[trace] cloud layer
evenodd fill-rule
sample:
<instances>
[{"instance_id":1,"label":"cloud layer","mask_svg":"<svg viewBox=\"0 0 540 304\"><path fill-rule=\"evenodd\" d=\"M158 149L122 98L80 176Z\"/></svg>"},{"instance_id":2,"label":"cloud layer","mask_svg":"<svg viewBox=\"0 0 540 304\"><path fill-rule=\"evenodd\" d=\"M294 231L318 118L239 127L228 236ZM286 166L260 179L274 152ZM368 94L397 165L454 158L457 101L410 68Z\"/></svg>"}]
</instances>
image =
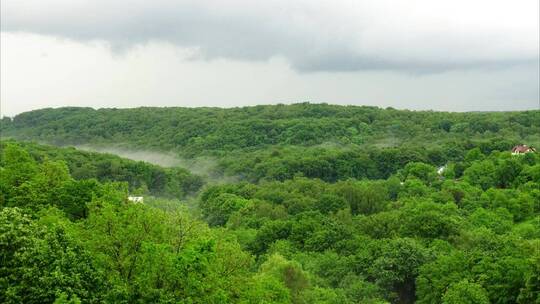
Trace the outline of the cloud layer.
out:
<instances>
[{"instance_id":1,"label":"cloud layer","mask_svg":"<svg viewBox=\"0 0 540 304\"><path fill-rule=\"evenodd\" d=\"M27 32L66 38L84 42L103 41L116 50L129 50L134 46L152 43L168 43L190 51L196 58L211 59L221 58L248 61L267 61L273 58L284 58L295 70L304 72L378 70L394 70L417 73L467 69L486 69L517 66L537 66L539 58L538 0L478 0L472 1L423 0L393 1L389 0L339 1L240 1L199 0L195 1L147 0L114 1L98 0L2 0L1 28L3 32Z\"/></svg>"},{"instance_id":2,"label":"cloud layer","mask_svg":"<svg viewBox=\"0 0 540 304\"><path fill-rule=\"evenodd\" d=\"M205 60L189 60L190 52L179 52L177 48L169 44L151 43L136 48L118 57L101 43L84 43L38 35L3 33L1 37L0 92L1 114L10 116L25 111L46 107L73 106L110 107L163 106L210 106L229 107L259 104L300 102L305 101L378 106L413 109L430 109L456 111L517 110L539 109L539 66L517 66L494 70L476 69L456 70L418 75L393 71L363 71L300 73L292 69L285 60L278 59L251 62L227 59Z\"/></svg>"}]
</instances>

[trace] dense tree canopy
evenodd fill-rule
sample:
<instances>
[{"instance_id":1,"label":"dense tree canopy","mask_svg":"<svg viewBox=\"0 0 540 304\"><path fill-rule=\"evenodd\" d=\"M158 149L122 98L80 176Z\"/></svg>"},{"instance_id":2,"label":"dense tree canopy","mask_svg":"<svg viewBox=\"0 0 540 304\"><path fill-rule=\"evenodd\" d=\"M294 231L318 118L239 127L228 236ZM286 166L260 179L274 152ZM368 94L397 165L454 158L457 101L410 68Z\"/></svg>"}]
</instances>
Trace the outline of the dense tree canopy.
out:
<instances>
[{"instance_id":1,"label":"dense tree canopy","mask_svg":"<svg viewBox=\"0 0 540 304\"><path fill-rule=\"evenodd\" d=\"M509 148L518 143L540 144L540 111L493 113L448 113L404 111L363 107L300 104L224 109L143 108L127 110L74 108L45 109L2 120L2 135L15 138L0 141L0 303L290 303L297 304L320 303L540 303L540 153L512 155ZM22 138L60 144L118 144L134 148L171 151L185 158L212 157L216 165L213 179L178 167L167 168L111 155L25 142ZM130 202L128 195L144 195L144 203Z\"/></svg>"},{"instance_id":2,"label":"dense tree canopy","mask_svg":"<svg viewBox=\"0 0 540 304\"><path fill-rule=\"evenodd\" d=\"M184 169L176 167L172 168L163 168L146 162L129 160L114 155L82 151L71 148L59 148L25 142L4 141L0 143L0 148L7 150L7 158L0 160L8 166L18 166L19 162L9 159L11 151L17 146L22 147L26 152L23 157L34 159L26 165L34 163L47 163L57 161L65 163L74 179L81 180L94 178L102 182L113 181L128 182L130 190L143 194L149 194L170 197L182 197L197 192L203 184L202 178Z\"/></svg>"}]
</instances>

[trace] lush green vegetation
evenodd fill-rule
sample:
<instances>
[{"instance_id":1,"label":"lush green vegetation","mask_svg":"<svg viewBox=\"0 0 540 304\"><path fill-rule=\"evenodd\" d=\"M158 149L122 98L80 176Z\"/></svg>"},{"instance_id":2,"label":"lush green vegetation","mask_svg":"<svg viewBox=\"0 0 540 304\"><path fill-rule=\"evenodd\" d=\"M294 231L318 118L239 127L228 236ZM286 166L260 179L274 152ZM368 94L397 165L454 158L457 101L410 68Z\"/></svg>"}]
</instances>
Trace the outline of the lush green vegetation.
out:
<instances>
[{"instance_id":1,"label":"lush green vegetation","mask_svg":"<svg viewBox=\"0 0 540 304\"><path fill-rule=\"evenodd\" d=\"M164 168L141 161L133 161L110 154L97 153L78 150L71 148L61 148L25 142L16 143L23 147L36 162L41 163L49 161L64 161L68 168L72 177L78 180L94 178L101 182L114 181L120 181L127 182L132 193L139 194L147 194L172 198L181 198L197 192L203 184L203 179L182 168ZM0 142L0 148L4 148L8 144L13 144L13 141Z\"/></svg>"},{"instance_id":2,"label":"lush green vegetation","mask_svg":"<svg viewBox=\"0 0 540 304\"><path fill-rule=\"evenodd\" d=\"M311 146L330 142L342 145L400 146L405 143L429 147L440 146L445 143L489 142L493 138L504 144L525 141L535 145L540 144L537 136L540 132L540 111L492 113L456 113L407 111L372 107L342 106L303 103L292 105L260 106L227 109L215 108L157 108L111 109L71 108L45 109L28 112L3 120L3 136L13 136L23 139L34 139L60 144L103 143L122 143L138 148L155 148L178 151L186 155L195 155L203 153L220 153L242 149L253 149L275 145L292 145Z\"/></svg>"},{"instance_id":3,"label":"lush green vegetation","mask_svg":"<svg viewBox=\"0 0 540 304\"><path fill-rule=\"evenodd\" d=\"M423 303L540 303L540 153L512 156L508 150L516 143L538 144L540 131L540 111L505 113L447 113L383 110L374 108L300 104L291 106L265 106L237 109L133 109L129 110L51 109L30 112L2 121L3 135L62 144L96 144L119 143L127 146L171 150L186 158L203 155L215 158L221 175L237 177L226 183L209 182L180 168L165 168L112 156L7 139L0 144L0 303ZM145 195L144 205L127 201L130 192ZM186 208L187 194L195 194L189 203L196 208Z\"/></svg>"},{"instance_id":4,"label":"lush green vegetation","mask_svg":"<svg viewBox=\"0 0 540 304\"><path fill-rule=\"evenodd\" d=\"M118 109L66 108L37 110L2 119L2 136L28 140L35 140L61 145L86 144L127 147L139 150L144 149L172 151L183 157L214 156L218 161L218 173L238 176L256 182L262 179L290 179L297 173L331 182L341 179L387 178L412 160L439 166L451 161L462 161L467 151L478 146L485 155L495 151L507 151L520 142L540 147L540 111L488 113L457 113L408 111L370 107L342 106L303 103L292 105L260 106L227 109L213 108L152 108Z\"/></svg>"}]
</instances>

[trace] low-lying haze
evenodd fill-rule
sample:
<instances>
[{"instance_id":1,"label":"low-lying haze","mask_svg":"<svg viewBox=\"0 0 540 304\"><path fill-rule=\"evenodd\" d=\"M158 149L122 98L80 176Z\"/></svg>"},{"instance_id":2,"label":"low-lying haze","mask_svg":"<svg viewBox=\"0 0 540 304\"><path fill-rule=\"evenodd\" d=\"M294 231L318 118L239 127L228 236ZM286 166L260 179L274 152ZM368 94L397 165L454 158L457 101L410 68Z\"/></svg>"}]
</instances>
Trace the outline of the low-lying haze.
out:
<instances>
[{"instance_id":1,"label":"low-lying haze","mask_svg":"<svg viewBox=\"0 0 540 304\"><path fill-rule=\"evenodd\" d=\"M142 161L157 165L164 167L179 167L187 169L192 173L201 176L205 178L207 182L214 183L219 183L234 182L239 179L235 176L224 176L220 173L217 160L208 156L185 159L178 156L172 153L144 150L138 150L116 147L95 146L87 145L79 145L74 147L80 150L113 154L125 158L138 161Z\"/></svg>"}]
</instances>

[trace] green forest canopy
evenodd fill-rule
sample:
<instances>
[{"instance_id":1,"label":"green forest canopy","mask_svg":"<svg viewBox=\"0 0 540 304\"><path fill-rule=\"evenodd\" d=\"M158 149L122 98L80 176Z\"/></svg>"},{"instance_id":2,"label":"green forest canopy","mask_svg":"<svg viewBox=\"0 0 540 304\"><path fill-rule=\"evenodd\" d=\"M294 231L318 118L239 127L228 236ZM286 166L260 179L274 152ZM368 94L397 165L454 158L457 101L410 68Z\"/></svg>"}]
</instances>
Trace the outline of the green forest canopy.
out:
<instances>
[{"instance_id":1,"label":"green forest canopy","mask_svg":"<svg viewBox=\"0 0 540 304\"><path fill-rule=\"evenodd\" d=\"M501 113L453 113L417 112L361 107L300 104L229 109L156 109L97 110L78 108L49 109L30 112L2 121L2 134L15 138L0 143L0 303L422 303L540 303L540 153L513 156L508 150L517 143L538 144L540 129L540 111ZM218 160L218 174L237 177L236 182L216 183L179 168L164 168L111 155L30 143L20 139L63 144L123 144L127 146L173 151L184 157L210 155ZM134 193L145 195L145 204L129 203L127 196ZM196 209L185 208L187 197L194 202Z\"/></svg>"},{"instance_id":2,"label":"green forest canopy","mask_svg":"<svg viewBox=\"0 0 540 304\"><path fill-rule=\"evenodd\" d=\"M205 153L217 153L240 149L259 148L274 145L292 145L313 146L329 142L344 145L396 146L409 142L427 147L458 141L484 141L491 139L514 141L536 141L529 144L539 144L537 136L540 132L540 111L467 113L398 110L363 106L346 106L302 103L290 105L273 105L236 108L146 108L120 109L65 108L36 110L20 114L11 119L3 118L3 136L13 136L23 139L34 139L60 144L101 143L123 143L140 149L144 147L178 151L186 155Z\"/></svg>"}]
</instances>

